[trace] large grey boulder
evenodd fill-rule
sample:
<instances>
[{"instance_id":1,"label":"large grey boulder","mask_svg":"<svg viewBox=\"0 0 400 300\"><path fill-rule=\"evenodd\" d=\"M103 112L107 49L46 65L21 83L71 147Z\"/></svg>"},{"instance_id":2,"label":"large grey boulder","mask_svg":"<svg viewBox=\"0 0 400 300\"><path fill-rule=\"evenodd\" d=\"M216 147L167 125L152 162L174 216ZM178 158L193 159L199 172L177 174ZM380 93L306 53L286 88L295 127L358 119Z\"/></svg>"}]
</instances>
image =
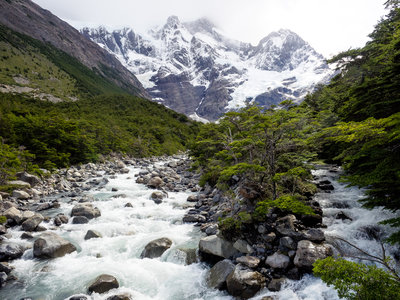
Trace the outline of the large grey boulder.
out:
<instances>
[{"instance_id":1,"label":"large grey boulder","mask_svg":"<svg viewBox=\"0 0 400 300\"><path fill-rule=\"evenodd\" d=\"M253 297L261 288L265 287L266 279L262 274L256 271L253 271L240 264L235 267L234 271L229 274L226 280L228 293L233 296L238 297L242 299L247 299Z\"/></svg>"},{"instance_id":2,"label":"large grey boulder","mask_svg":"<svg viewBox=\"0 0 400 300\"><path fill-rule=\"evenodd\" d=\"M303 240L298 243L295 259L294 257L294 263L296 267L311 270L314 262L318 259L323 259L334 254L331 247L329 244L316 244L308 240Z\"/></svg>"},{"instance_id":3,"label":"large grey boulder","mask_svg":"<svg viewBox=\"0 0 400 300\"><path fill-rule=\"evenodd\" d=\"M267 257L266 262L266 264L275 269L284 269L288 267L290 263L290 258L287 256L278 252L276 252L272 255Z\"/></svg>"},{"instance_id":4,"label":"large grey boulder","mask_svg":"<svg viewBox=\"0 0 400 300\"><path fill-rule=\"evenodd\" d=\"M26 172L21 172L16 174L19 180L29 183L32 187L40 183L42 181L37 176L30 174Z\"/></svg>"},{"instance_id":5,"label":"large grey boulder","mask_svg":"<svg viewBox=\"0 0 400 300\"><path fill-rule=\"evenodd\" d=\"M117 280L114 276L106 274L102 274L95 279L93 283L89 286L88 290L90 293L95 292L100 294L105 293L112 289L120 287L119 286L119 284Z\"/></svg>"},{"instance_id":6,"label":"large grey boulder","mask_svg":"<svg viewBox=\"0 0 400 300\"><path fill-rule=\"evenodd\" d=\"M18 258L22 256L24 252L24 250L20 245L11 243L9 244L4 244L0 245L0 261L6 261Z\"/></svg>"},{"instance_id":7,"label":"large grey boulder","mask_svg":"<svg viewBox=\"0 0 400 300\"><path fill-rule=\"evenodd\" d=\"M39 238L35 240L33 248L33 253L35 257L40 258L52 258L61 257L65 255L76 251L76 247L71 243L52 232L47 232L42 234L41 234Z\"/></svg>"},{"instance_id":8,"label":"large grey boulder","mask_svg":"<svg viewBox=\"0 0 400 300\"><path fill-rule=\"evenodd\" d=\"M5 211L4 214L7 218L8 219L14 220L15 223L19 224L21 223L23 219L23 215L21 211L14 207L11 207Z\"/></svg>"},{"instance_id":9,"label":"large grey boulder","mask_svg":"<svg viewBox=\"0 0 400 300\"><path fill-rule=\"evenodd\" d=\"M101 216L100 210L96 207L93 207L93 204L86 202L82 203L80 203L76 205L72 208L71 215L72 216L83 216L89 219L97 218L97 217Z\"/></svg>"},{"instance_id":10,"label":"large grey boulder","mask_svg":"<svg viewBox=\"0 0 400 300\"><path fill-rule=\"evenodd\" d=\"M35 214L22 223L22 229L25 231L34 231L38 226L44 219L44 218L41 214L37 213Z\"/></svg>"},{"instance_id":11,"label":"large grey boulder","mask_svg":"<svg viewBox=\"0 0 400 300\"><path fill-rule=\"evenodd\" d=\"M221 238L216 235L209 235L211 236L204 237L200 239L199 244L199 250L202 252L213 255L225 258L228 258L238 253L238 251L234 248L232 243Z\"/></svg>"},{"instance_id":12,"label":"large grey boulder","mask_svg":"<svg viewBox=\"0 0 400 300\"><path fill-rule=\"evenodd\" d=\"M30 198L30 195L26 192L22 190L14 190L12 194L12 198L13 197L20 200L25 200Z\"/></svg>"},{"instance_id":13,"label":"large grey boulder","mask_svg":"<svg viewBox=\"0 0 400 300\"><path fill-rule=\"evenodd\" d=\"M235 268L235 266L232 262L231 260L225 259L217 263L209 270L207 278L207 285L212 288L221 289L223 289L226 285L226 280L229 274L233 272Z\"/></svg>"},{"instance_id":14,"label":"large grey boulder","mask_svg":"<svg viewBox=\"0 0 400 300\"><path fill-rule=\"evenodd\" d=\"M161 256L165 251L171 247L172 243L171 239L165 238L161 238L152 241L147 244L141 254L141 258L156 258Z\"/></svg>"}]
</instances>

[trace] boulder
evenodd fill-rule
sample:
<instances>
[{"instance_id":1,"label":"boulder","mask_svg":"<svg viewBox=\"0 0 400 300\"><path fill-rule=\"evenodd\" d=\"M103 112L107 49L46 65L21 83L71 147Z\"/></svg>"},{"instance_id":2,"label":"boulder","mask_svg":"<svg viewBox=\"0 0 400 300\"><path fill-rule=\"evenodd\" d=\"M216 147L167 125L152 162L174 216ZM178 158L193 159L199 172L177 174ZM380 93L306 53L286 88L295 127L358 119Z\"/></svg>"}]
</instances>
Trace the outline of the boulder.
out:
<instances>
[{"instance_id":1,"label":"boulder","mask_svg":"<svg viewBox=\"0 0 400 300\"><path fill-rule=\"evenodd\" d=\"M124 207L131 208L133 208L133 205L129 202L125 204Z\"/></svg>"},{"instance_id":2,"label":"boulder","mask_svg":"<svg viewBox=\"0 0 400 300\"><path fill-rule=\"evenodd\" d=\"M216 256L224 258L228 258L238 253L238 251L234 248L232 243L221 238L215 235L209 235L211 236L204 237L200 239L199 244L199 251Z\"/></svg>"},{"instance_id":3,"label":"boulder","mask_svg":"<svg viewBox=\"0 0 400 300\"><path fill-rule=\"evenodd\" d=\"M30 198L30 195L26 192L22 190L14 190L12 194L12 198L13 197L20 200L25 200Z\"/></svg>"},{"instance_id":4,"label":"boulder","mask_svg":"<svg viewBox=\"0 0 400 300\"><path fill-rule=\"evenodd\" d=\"M245 265L250 268L255 268L259 265L261 261L258 257L252 256L243 256L236 258L236 262Z\"/></svg>"},{"instance_id":5,"label":"boulder","mask_svg":"<svg viewBox=\"0 0 400 300\"><path fill-rule=\"evenodd\" d=\"M270 291L275 292L280 291L283 283L284 283L285 279L286 278L280 278L278 279L273 279L269 282L267 287Z\"/></svg>"},{"instance_id":6,"label":"boulder","mask_svg":"<svg viewBox=\"0 0 400 300\"><path fill-rule=\"evenodd\" d=\"M9 244L1 244L0 247L0 261L5 261L12 260L18 258L19 258L23 255L24 251L24 250L20 245L11 243Z\"/></svg>"},{"instance_id":7,"label":"boulder","mask_svg":"<svg viewBox=\"0 0 400 300\"><path fill-rule=\"evenodd\" d=\"M233 296L238 297L242 299L247 299L252 297L261 289L265 286L266 279L261 273L248 269L239 263L235 268L234 271L229 274L226 280L228 293Z\"/></svg>"},{"instance_id":8,"label":"boulder","mask_svg":"<svg viewBox=\"0 0 400 300\"><path fill-rule=\"evenodd\" d=\"M88 240L94 238L101 238L102 236L98 231L92 230L88 230L84 238L86 240Z\"/></svg>"},{"instance_id":9,"label":"boulder","mask_svg":"<svg viewBox=\"0 0 400 300\"><path fill-rule=\"evenodd\" d=\"M21 211L14 207L11 207L4 212L4 216L6 216L8 220L9 219L13 220L15 223L19 224L21 223L23 219L23 215Z\"/></svg>"},{"instance_id":10,"label":"boulder","mask_svg":"<svg viewBox=\"0 0 400 300\"><path fill-rule=\"evenodd\" d=\"M172 243L171 239L165 238L161 238L152 241L147 244L141 254L141 258L156 258L161 256L165 251L171 247Z\"/></svg>"},{"instance_id":11,"label":"boulder","mask_svg":"<svg viewBox=\"0 0 400 300\"><path fill-rule=\"evenodd\" d=\"M279 244L281 247L294 250L297 249L297 245L295 241L290 237L286 236L287 237L282 237L279 242Z\"/></svg>"},{"instance_id":12,"label":"boulder","mask_svg":"<svg viewBox=\"0 0 400 300\"><path fill-rule=\"evenodd\" d=\"M107 298L106 300L131 300L133 299L131 295L127 294L121 294L117 295L114 295Z\"/></svg>"},{"instance_id":13,"label":"boulder","mask_svg":"<svg viewBox=\"0 0 400 300\"><path fill-rule=\"evenodd\" d=\"M157 191L156 191L152 193L150 197L156 204L160 204L162 201L166 196L163 192Z\"/></svg>"},{"instance_id":14,"label":"boulder","mask_svg":"<svg viewBox=\"0 0 400 300\"><path fill-rule=\"evenodd\" d=\"M52 258L61 257L72 252L76 251L76 247L71 243L52 232L47 232L40 235L38 239L35 240L33 248L33 255L38 258Z\"/></svg>"},{"instance_id":15,"label":"boulder","mask_svg":"<svg viewBox=\"0 0 400 300\"><path fill-rule=\"evenodd\" d=\"M278 252L276 252L272 255L267 257L266 262L266 264L275 269L284 269L288 267L290 263L290 258L287 256Z\"/></svg>"},{"instance_id":16,"label":"boulder","mask_svg":"<svg viewBox=\"0 0 400 300\"><path fill-rule=\"evenodd\" d=\"M7 184L12 185L17 185L22 187L23 188L31 188L31 185L27 182L20 180L14 180L12 181L8 181Z\"/></svg>"},{"instance_id":17,"label":"boulder","mask_svg":"<svg viewBox=\"0 0 400 300\"><path fill-rule=\"evenodd\" d=\"M149 180L147 184L149 187L156 188L160 187L164 183L162 179L160 177L156 176L157 177L154 177Z\"/></svg>"},{"instance_id":18,"label":"boulder","mask_svg":"<svg viewBox=\"0 0 400 300\"><path fill-rule=\"evenodd\" d=\"M23 219L22 217L22 222L23 222L36 215L35 214L33 211L26 210L28 211L23 211L22 213Z\"/></svg>"},{"instance_id":19,"label":"boulder","mask_svg":"<svg viewBox=\"0 0 400 300\"><path fill-rule=\"evenodd\" d=\"M289 236L293 238L298 238L302 235L296 231L295 223L297 220L295 216L291 214L277 220L277 224L276 229L280 234L285 236Z\"/></svg>"},{"instance_id":20,"label":"boulder","mask_svg":"<svg viewBox=\"0 0 400 300\"><path fill-rule=\"evenodd\" d=\"M57 226L61 226L63 224L67 224L68 222L68 217L62 214L57 215L54 219L54 224Z\"/></svg>"},{"instance_id":21,"label":"boulder","mask_svg":"<svg viewBox=\"0 0 400 300\"><path fill-rule=\"evenodd\" d=\"M3 225L0 225L0 235L6 234L7 232L7 227Z\"/></svg>"},{"instance_id":22,"label":"boulder","mask_svg":"<svg viewBox=\"0 0 400 300\"><path fill-rule=\"evenodd\" d=\"M195 222L202 223L206 222L206 218L202 215L196 214L188 214L183 217L182 221L187 223L191 223Z\"/></svg>"},{"instance_id":23,"label":"boulder","mask_svg":"<svg viewBox=\"0 0 400 300\"><path fill-rule=\"evenodd\" d=\"M190 195L187 199L188 202L197 202L198 200L198 196L196 195Z\"/></svg>"},{"instance_id":24,"label":"boulder","mask_svg":"<svg viewBox=\"0 0 400 300\"><path fill-rule=\"evenodd\" d=\"M0 265L0 272L5 272L6 274L10 274L12 270L13 270L16 268L10 265L8 264L10 263L5 262L1 262Z\"/></svg>"},{"instance_id":25,"label":"boulder","mask_svg":"<svg viewBox=\"0 0 400 300\"><path fill-rule=\"evenodd\" d=\"M97 218L97 217L101 216L100 210L96 207L93 207L93 204L86 202L82 203L80 203L74 206L71 213L71 216L83 216L89 219Z\"/></svg>"},{"instance_id":26,"label":"boulder","mask_svg":"<svg viewBox=\"0 0 400 300\"><path fill-rule=\"evenodd\" d=\"M17 178L22 181L29 183L32 187L40 183L42 181L37 176L30 174L26 172L19 172L21 173L17 173Z\"/></svg>"},{"instance_id":27,"label":"boulder","mask_svg":"<svg viewBox=\"0 0 400 300\"><path fill-rule=\"evenodd\" d=\"M0 288L4 286L5 286L7 279L8 276L7 275L5 272L0 272Z\"/></svg>"},{"instance_id":28,"label":"boulder","mask_svg":"<svg viewBox=\"0 0 400 300\"><path fill-rule=\"evenodd\" d=\"M325 240L325 236L322 230L313 228L311 228L303 233L303 237L308 240L319 243L323 242Z\"/></svg>"},{"instance_id":29,"label":"boulder","mask_svg":"<svg viewBox=\"0 0 400 300\"><path fill-rule=\"evenodd\" d=\"M34 231L38 226L44 219L44 217L40 214L38 213L28 219L22 223L22 229L25 231Z\"/></svg>"},{"instance_id":30,"label":"boulder","mask_svg":"<svg viewBox=\"0 0 400 300\"><path fill-rule=\"evenodd\" d=\"M311 270L313 266L312 266L314 262L318 259L323 259L327 257L332 255L333 253L331 246L327 244L316 244L308 240L303 240L298 243L295 259L294 257L294 263L296 267L301 268L308 270Z\"/></svg>"},{"instance_id":31,"label":"boulder","mask_svg":"<svg viewBox=\"0 0 400 300\"><path fill-rule=\"evenodd\" d=\"M229 274L233 272L235 268L235 265L230 260L226 259L223 260L215 264L208 272L207 280L207 284L210 288L223 289L226 285L226 280Z\"/></svg>"},{"instance_id":32,"label":"boulder","mask_svg":"<svg viewBox=\"0 0 400 300\"><path fill-rule=\"evenodd\" d=\"M72 224L85 224L89 223L89 219L87 217L83 216L76 216L72 218Z\"/></svg>"},{"instance_id":33,"label":"boulder","mask_svg":"<svg viewBox=\"0 0 400 300\"><path fill-rule=\"evenodd\" d=\"M206 234L209 235L216 235L218 231L218 226L217 224L213 224L209 226L208 226L205 231Z\"/></svg>"},{"instance_id":34,"label":"boulder","mask_svg":"<svg viewBox=\"0 0 400 300\"><path fill-rule=\"evenodd\" d=\"M95 292L100 294L105 293L112 289L120 287L119 286L119 284L117 280L114 276L106 274L102 274L95 279L93 283L89 286L88 290L90 293Z\"/></svg>"},{"instance_id":35,"label":"boulder","mask_svg":"<svg viewBox=\"0 0 400 300\"><path fill-rule=\"evenodd\" d=\"M254 250L245 240L239 239L232 246L240 252L245 254L249 254L255 251Z\"/></svg>"}]
</instances>

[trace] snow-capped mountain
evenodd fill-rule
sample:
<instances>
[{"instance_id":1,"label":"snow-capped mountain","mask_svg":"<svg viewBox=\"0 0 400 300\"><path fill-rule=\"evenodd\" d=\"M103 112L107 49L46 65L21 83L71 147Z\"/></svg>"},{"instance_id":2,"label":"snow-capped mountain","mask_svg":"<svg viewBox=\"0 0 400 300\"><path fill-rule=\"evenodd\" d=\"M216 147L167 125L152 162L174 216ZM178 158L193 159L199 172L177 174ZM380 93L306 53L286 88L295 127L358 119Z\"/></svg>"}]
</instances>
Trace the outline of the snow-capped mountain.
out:
<instances>
[{"instance_id":1,"label":"snow-capped mountain","mask_svg":"<svg viewBox=\"0 0 400 300\"><path fill-rule=\"evenodd\" d=\"M109 31L102 27L81 29L82 34L116 56L125 66L137 76L154 100L185 114L210 120L217 120L224 112L242 107L251 102L268 107L287 99L292 99L298 102L319 83L326 83L334 73L326 64L323 57L295 33L289 30L281 30L271 33L260 41L257 46L227 38L208 19L200 19L193 22L183 23L175 16L170 16L164 26L151 30L144 34L140 34L129 28L119 30Z\"/></svg>"}]
</instances>

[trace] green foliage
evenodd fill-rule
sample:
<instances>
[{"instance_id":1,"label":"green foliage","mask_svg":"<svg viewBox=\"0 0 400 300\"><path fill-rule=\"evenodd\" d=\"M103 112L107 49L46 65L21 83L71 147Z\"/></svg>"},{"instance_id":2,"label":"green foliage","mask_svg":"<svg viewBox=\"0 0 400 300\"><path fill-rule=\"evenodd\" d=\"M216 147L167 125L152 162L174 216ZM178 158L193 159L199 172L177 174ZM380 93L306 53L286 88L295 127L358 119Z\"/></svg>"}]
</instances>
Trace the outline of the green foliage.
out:
<instances>
[{"instance_id":1,"label":"green foliage","mask_svg":"<svg viewBox=\"0 0 400 300\"><path fill-rule=\"evenodd\" d=\"M223 236L230 240L234 239L238 237L242 231L243 227L247 224L251 224L253 222L251 214L250 214L246 212L241 212L237 214L237 215L233 217L219 218L218 227L220 230Z\"/></svg>"},{"instance_id":2,"label":"green foliage","mask_svg":"<svg viewBox=\"0 0 400 300\"><path fill-rule=\"evenodd\" d=\"M314 263L313 273L320 278L329 285L333 285L341 298L367 300L384 299L391 300L400 299L400 281L391 274L373 265L369 266L353 262L347 261L343 259L334 259L333 257L329 257L323 260L319 260Z\"/></svg>"},{"instance_id":3,"label":"green foliage","mask_svg":"<svg viewBox=\"0 0 400 300\"><path fill-rule=\"evenodd\" d=\"M298 197L290 195L284 195L274 200L269 200L269 199L258 202L254 214L254 218L262 222L271 208L278 208L283 211L290 213L301 215L314 215L313 209L298 198Z\"/></svg>"},{"instance_id":4,"label":"green foliage","mask_svg":"<svg viewBox=\"0 0 400 300\"><path fill-rule=\"evenodd\" d=\"M99 154L108 154L112 152L121 152L140 157L154 155L171 154L184 150L196 131L197 124L181 117L181 115L162 106L137 97L120 95L100 96L74 102L49 103L22 96L6 94L0 94L0 135L7 143L15 148L21 145L34 156L35 162L48 169L96 160ZM10 172L15 172L9 168Z\"/></svg>"},{"instance_id":5,"label":"green foliage","mask_svg":"<svg viewBox=\"0 0 400 300\"><path fill-rule=\"evenodd\" d=\"M5 224L7 221L7 217L6 216L2 216L1 214L0 219L0 224Z\"/></svg>"}]
</instances>

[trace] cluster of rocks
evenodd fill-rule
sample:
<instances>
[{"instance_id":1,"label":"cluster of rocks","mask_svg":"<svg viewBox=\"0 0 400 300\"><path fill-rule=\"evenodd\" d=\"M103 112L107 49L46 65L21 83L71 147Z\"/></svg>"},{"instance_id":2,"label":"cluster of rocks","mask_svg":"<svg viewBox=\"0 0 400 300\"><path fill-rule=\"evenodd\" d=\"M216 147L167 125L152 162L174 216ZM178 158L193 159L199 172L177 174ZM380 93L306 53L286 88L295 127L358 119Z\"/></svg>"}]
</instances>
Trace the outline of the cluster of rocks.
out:
<instances>
[{"instance_id":1,"label":"cluster of rocks","mask_svg":"<svg viewBox=\"0 0 400 300\"><path fill-rule=\"evenodd\" d=\"M247 211L248 207L244 203L250 203L244 200L252 199L257 192L238 187L241 202L225 196L221 191L206 186L201 192L187 198L188 202L194 203L194 207L188 211L183 220L187 222L195 222L206 235L199 241L199 253L201 258L214 266L209 270L207 282L209 286L218 289L226 289L230 295L246 299L252 297L261 289L265 287L272 291L279 291L286 279L299 280L304 273L311 273L314 262L318 259L322 259L333 254L333 246L325 242L325 237L322 229L322 210L317 202L310 199L308 203L314 210L314 215L300 215L288 214L277 209L270 209L265 217L265 221L254 221L248 224L242 224L241 232L236 236L225 237L218 228L218 221L221 217ZM323 182L319 185L327 187L319 190L330 192L333 186L327 182Z\"/></svg>"}]
</instances>

